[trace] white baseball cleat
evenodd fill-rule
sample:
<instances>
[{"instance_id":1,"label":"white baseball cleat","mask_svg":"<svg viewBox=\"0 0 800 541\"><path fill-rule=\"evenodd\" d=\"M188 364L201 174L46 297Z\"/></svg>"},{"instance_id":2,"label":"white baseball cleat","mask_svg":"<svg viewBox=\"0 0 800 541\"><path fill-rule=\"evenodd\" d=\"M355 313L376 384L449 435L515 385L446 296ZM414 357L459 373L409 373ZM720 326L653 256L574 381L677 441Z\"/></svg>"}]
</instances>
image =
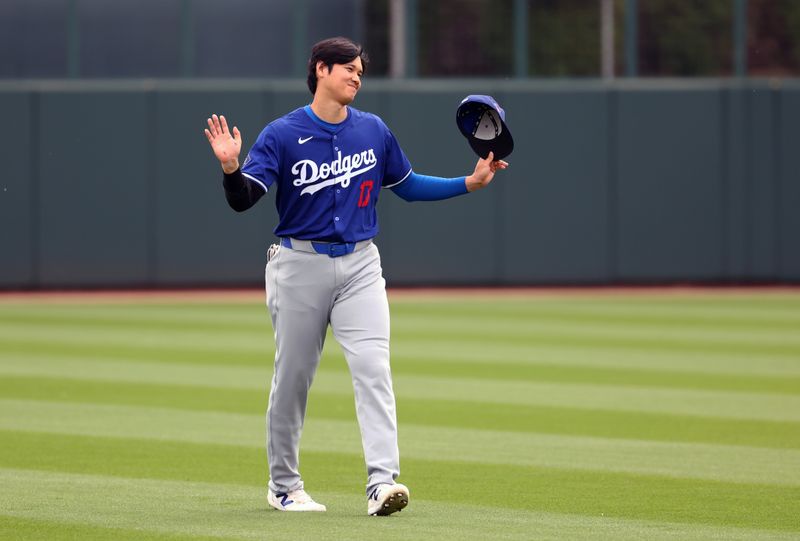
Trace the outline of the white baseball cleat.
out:
<instances>
[{"instance_id":1,"label":"white baseball cleat","mask_svg":"<svg viewBox=\"0 0 800 541\"><path fill-rule=\"evenodd\" d=\"M274 508L283 511L294 511L301 512L305 511L320 512L326 511L326 507L314 501L303 489L297 490L287 493L280 492L276 493L270 489L268 492L268 503Z\"/></svg>"},{"instance_id":2,"label":"white baseball cleat","mask_svg":"<svg viewBox=\"0 0 800 541\"><path fill-rule=\"evenodd\" d=\"M405 485L399 484L380 484L372 491L368 497L368 515L386 516L402 510L408 505L409 499L409 490Z\"/></svg>"}]
</instances>

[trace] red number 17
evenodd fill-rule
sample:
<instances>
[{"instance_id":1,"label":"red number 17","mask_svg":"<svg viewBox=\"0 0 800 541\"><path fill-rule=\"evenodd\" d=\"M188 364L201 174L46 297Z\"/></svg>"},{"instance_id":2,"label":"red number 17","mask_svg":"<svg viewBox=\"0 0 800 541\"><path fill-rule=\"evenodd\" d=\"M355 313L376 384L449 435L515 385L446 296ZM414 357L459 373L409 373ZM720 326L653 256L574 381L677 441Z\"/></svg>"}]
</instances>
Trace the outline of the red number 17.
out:
<instances>
[{"instance_id":1,"label":"red number 17","mask_svg":"<svg viewBox=\"0 0 800 541\"><path fill-rule=\"evenodd\" d=\"M360 188L360 194L358 203L358 207L361 208L368 206L370 199L371 192L374 184L373 180L366 180L361 183Z\"/></svg>"}]
</instances>

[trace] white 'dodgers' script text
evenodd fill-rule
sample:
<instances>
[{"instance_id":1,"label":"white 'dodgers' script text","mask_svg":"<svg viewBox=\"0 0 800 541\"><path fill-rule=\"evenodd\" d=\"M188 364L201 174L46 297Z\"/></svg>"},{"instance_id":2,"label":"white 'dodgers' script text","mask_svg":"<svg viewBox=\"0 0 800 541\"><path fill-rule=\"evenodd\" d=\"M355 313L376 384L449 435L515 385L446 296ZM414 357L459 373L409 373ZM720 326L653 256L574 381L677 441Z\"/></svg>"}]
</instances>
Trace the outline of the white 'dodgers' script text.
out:
<instances>
[{"instance_id":1,"label":"white 'dodgers' script text","mask_svg":"<svg viewBox=\"0 0 800 541\"><path fill-rule=\"evenodd\" d=\"M300 195L313 194L326 187L339 184L344 188L348 187L352 178L375 167L377 160L372 148L355 154L342 157L341 152L337 152L337 158L332 162L319 165L314 161L306 159L298 161L292 166L291 173L298 176L293 180L293 184L298 187L308 184L314 184L303 189Z\"/></svg>"}]
</instances>

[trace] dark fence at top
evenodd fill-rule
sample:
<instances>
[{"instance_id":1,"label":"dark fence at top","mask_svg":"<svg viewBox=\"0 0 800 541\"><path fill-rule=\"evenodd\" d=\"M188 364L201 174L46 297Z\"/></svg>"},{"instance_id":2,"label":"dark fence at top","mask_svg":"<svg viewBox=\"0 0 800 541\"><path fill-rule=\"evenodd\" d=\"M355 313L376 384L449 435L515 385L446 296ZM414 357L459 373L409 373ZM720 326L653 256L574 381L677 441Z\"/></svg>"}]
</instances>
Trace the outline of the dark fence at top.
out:
<instances>
[{"instance_id":1,"label":"dark fence at top","mask_svg":"<svg viewBox=\"0 0 800 541\"><path fill-rule=\"evenodd\" d=\"M796 81L651 81L560 83L471 80L393 82L368 80L355 106L381 115L392 129L418 172L450 177L471 172L475 159L454 123L456 105L466 93L492 93L505 108L517 144L508 169L486 190L443 202L408 204L387 191L381 194L379 244L390 285L539 284L606 284L668 282L796 282L800 280L800 84ZM247 213L235 214L223 198L220 172L201 130L210 112L224 113L242 129L247 147L267 122L311 99L302 80L265 82L33 82L0 84L0 103L11 128L0 133L3 168L0 195L0 288L250 286L261 282L266 247L273 241L274 199L269 195Z\"/></svg>"}]
</instances>

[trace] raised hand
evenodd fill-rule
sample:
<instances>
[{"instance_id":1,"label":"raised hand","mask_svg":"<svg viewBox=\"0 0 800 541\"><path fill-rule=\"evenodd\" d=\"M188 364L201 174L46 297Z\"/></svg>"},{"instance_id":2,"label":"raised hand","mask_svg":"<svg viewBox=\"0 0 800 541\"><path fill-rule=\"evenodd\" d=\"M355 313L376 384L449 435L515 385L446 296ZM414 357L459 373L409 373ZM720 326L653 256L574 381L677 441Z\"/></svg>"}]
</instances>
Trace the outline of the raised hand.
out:
<instances>
[{"instance_id":1,"label":"raised hand","mask_svg":"<svg viewBox=\"0 0 800 541\"><path fill-rule=\"evenodd\" d=\"M241 134L235 125L232 134L229 130L225 117L212 114L211 118L207 119L208 127L205 131L206 136L216 157L220 162L222 168L225 173L234 173L239 167L238 157L240 153L242 143Z\"/></svg>"},{"instance_id":2,"label":"raised hand","mask_svg":"<svg viewBox=\"0 0 800 541\"><path fill-rule=\"evenodd\" d=\"M487 158L479 158L474 171L472 175L466 177L466 186L468 191L471 192L484 187L489 184L492 180L496 171L500 169L506 169L509 164L502 160L494 160L493 152L490 152Z\"/></svg>"}]
</instances>

